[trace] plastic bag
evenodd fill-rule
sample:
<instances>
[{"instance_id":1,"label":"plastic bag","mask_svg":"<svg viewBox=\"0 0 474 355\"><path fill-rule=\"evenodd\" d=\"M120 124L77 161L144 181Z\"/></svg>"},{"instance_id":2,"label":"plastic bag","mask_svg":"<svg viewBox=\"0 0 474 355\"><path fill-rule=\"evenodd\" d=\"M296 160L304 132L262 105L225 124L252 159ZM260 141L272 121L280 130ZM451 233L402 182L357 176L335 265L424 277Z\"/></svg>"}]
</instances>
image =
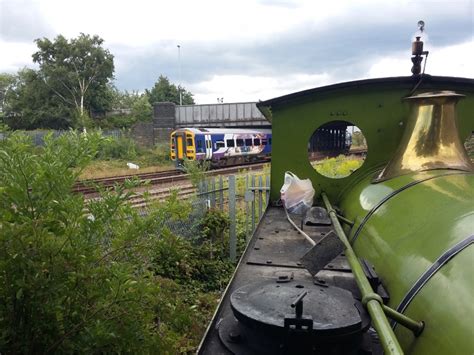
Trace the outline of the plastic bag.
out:
<instances>
[{"instance_id":1,"label":"plastic bag","mask_svg":"<svg viewBox=\"0 0 474 355\"><path fill-rule=\"evenodd\" d=\"M301 180L294 174L290 172L285 172L284 184L280 190L281 200L283 204L289 213L303 214L307 210L311 208L315 191L310 180L308 179Z\"/></svg>"}]
</instances>

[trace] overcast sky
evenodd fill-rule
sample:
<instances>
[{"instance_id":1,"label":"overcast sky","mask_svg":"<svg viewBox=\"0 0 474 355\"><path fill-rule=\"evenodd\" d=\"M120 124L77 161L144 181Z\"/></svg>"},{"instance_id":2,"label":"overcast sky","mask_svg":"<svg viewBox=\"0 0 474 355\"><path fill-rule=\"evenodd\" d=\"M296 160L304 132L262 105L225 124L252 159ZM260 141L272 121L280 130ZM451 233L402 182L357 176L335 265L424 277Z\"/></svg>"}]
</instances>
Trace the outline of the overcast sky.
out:
<instances>
[{"instance_id":1,"label":"overcast sky","mask_svg":"<svg viewBox=\"0 0 474 355\"><path fill-rule=\"evenodd\" d=\"M59 33L71 39L80 33L97 34L105 40L105 45L115 57L115 83L118 88L141 91L152 86L161 74L182 85L193 93L197 103L216 103L218 97L230 102L263 100L301 90L343 81L375 77L410 75L411 63L410 58L411 42L416 32L418 19L426 22L425 49L430 51L426 72L435 75L474 77L474 0L418 0L414 1L338 0L216 0L148 0L0 0L0 72L15 72L24 66L33 67L31 55L35 50L34 39L42 37L54 38ZM179 74L178 43L181 47L181 75Z\"/></svg>"}]
</instances>

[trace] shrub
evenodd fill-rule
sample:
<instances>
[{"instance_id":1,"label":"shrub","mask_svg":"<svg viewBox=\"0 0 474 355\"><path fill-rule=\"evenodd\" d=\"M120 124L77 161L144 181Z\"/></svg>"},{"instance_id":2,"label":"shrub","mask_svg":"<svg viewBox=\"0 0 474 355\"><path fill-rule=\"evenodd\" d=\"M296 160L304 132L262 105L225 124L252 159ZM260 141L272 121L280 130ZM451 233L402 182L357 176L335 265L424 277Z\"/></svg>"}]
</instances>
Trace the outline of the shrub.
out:
<instances>
[{"instance_id":1,"label":"shrub","mask_svg":"<svg viewBox=\"0 0 474 355\"><path fill-rule=\"evenodd\" d=\"M73 132L55 139L48 137L41 154L37 154L25 136L14 134L0 144L0 300L0 354L89 353L176 353L193 351L211 313L216 296L202 291L221 289L233 269L225 259L217 258L207 261L208 249L175 236L163 226L169 218L183 218L186 210L174 200L150 212L149 216L143 218L125 202L130 194L125 187L116 187L115 191L101 191L101 199L89 201L86 206L83 197L69 192L82 168L95 156L102 139L98 134L81 135Z\"/></svg>"},{"instance_id":2,"label":"shrub","mask_svg":"<svg viewBox=\"0 0 474 355\"><path fill-rule=\"evenodd\" d=\"M187 158L184 162L184 169L187 174L189 174L189 178L193 186L197 187L199 183L203 181L206 175L206 171L210 168L210 161L187 160Z\"/></svg>"},{"instance_id":3,"label":"shrub","mask_svg":"<svg viewBox=\"0 0 474 355\"><path fill-rule=\"evenodd\" d=\"M110 136L103 140L97 155L98 159L122 159L127 160L135 159L138 154L138 149L137 145L134 140L126 136L125 132L123 130L122 133L119 137Z\"/></svg>"},{"instance_id":4,"label":"shrub","mask_svg":"<svg viewBox=\"0 0 474 355\"><path fill-rule=\"evenodd\" d=\"M102 129L116 129L114 128L128 129L132 127L137 121L136 116L128 114L118 114L100 118L96 118L94 121L95 126Z\"/></svg>"}]
</instances>

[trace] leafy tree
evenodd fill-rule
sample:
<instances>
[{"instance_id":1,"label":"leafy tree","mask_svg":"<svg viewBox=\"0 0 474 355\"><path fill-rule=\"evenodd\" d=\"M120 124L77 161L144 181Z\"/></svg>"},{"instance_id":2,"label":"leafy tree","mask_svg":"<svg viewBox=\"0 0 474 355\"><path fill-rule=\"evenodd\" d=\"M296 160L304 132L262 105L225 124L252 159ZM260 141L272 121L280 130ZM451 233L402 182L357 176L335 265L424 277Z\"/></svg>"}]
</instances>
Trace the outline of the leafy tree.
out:
<instances>
[{"instance_id":1,"label":"leafy tree","mask_svg":"<svg viewBox=\"0 0 474 355\"><path fill-rule=\"evenodd\" d=\"M73 115L72 109L59 99L40 77L38 72L34 70L25 68L21 70L14 76L4 99L5 103L4 108L4 120L12 129L33 129L40 128L63 129L70 127L72 125Z\"/></svg>"},{"instance_id":2,"label":"leafy tree","mask_svg":"<svg viewBox=\"0 0 474 355\"><path fill-rule=\"evenodd\" d=\"M12 86L15 81L15 76L11 74L5 73L0 73L0 115L2 115L5 110L5 106L7 103L6 98L8 93L11 89Z\"/></svg>"},{"instance_id":3,"label":"leafy tree","mask_svg":"<svg viewBox=\"0 0 474 355\"><path fill-rule=\"evenodd\" d=\"M360 147L362 148L367 146L366 141L364 136L361 131L357 131L352 134L352 145L355 147Z\"/></svg>"},{"instance_id":4,"label":"leafy tree","mask_svg":"<svg viewBox=\"0 0 474 355\"><path fill-rule=\"evenodd\" d=\"M112 84L110 84L109 87L112 96L111 105L112 109L130 109L136 101L141 95L138 91L121 91Z\"/></svg>"},{"instance_id":5,"label":"leafy tree","mask_svg":"<svg viewBox=\"0 0 474 355\"><path fill-rule=\"evenodd\" d=\"M39 50L33 54L33 61L39 64L39 75L50 89L65 103L75 109L81 120L84 116L86 110L91 108L92 99L104 93L108 82L113 77L114 69L113 55L108 50L103 48L103 39L97 36L92 36L81 33L79 37L68 40L60 34L54 41L44 38L35 40Z\"/></svg>"},{"instance_id":6,"label":"leafy tree","mask_svg":"<svg viewBox=\"0 0 474 355\"><path fill-rule=\"evenodd\" d=\"M149 102L148 97L146 94L142 94L136 98L132 105L132 114L136 119L138 121L151 121L153 112L152 113L153 110L152 106Z\"/></svg>"},{"instance_id":7,"label":"leafy tree","mask_svg":"<svg viewBox=\"0 0 474 355\"><path fill-rule=\"evenodd\" d=\"M180 97L179 93L181 90L182 100L183 105L190 105L195 103L193 98L193 94L182 87L171 84L169 80L166 76L160 75L158 81L156 82L151 90L146 90L149 99L149 103L152 105L157 102L172 102L176 104L180 104Z\"/></svg>"}]
</instances>

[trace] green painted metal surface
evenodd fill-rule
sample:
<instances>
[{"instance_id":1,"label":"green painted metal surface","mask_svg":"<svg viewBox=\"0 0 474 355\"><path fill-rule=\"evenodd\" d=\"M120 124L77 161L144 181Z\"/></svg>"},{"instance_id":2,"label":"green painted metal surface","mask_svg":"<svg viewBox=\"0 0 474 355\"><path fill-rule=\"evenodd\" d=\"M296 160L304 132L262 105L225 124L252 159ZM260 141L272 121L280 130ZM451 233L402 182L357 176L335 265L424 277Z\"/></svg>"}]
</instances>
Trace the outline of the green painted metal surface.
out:
<instances>
[{"instance_id":1,"label":"green painted metal surface","mask_svg":"<svg viewBox=\"0 0 474 355\"><path fill-rule=\"evenodd\" d=\"M399 177L377 184L371 184L369 176L344 197L340 206L345 217L358 221L349 232L350 240L357 228L360 222L377 203L394 191L412 182L431 178L408 188L393 196L377 209L367 221L353 245L357 255L370 261L383 281L390 295L389 306L396 308L407 292L423 273L445 252L459 242L474 234L474 174L465 173L453 174L453 171L439 170ZM407 316L425 321L426 327L418 340L401 326L397 327L396 333L405 351L409 353L426 354L471 354L474 349L472 339L474 312L474 278L473 274L474 252L474 245L470 245L439 270L410 304L405 312Z\"/></svg>"},{"instance_id":2,"label":"green painted metal surface","mask_svg":"<svg viewBox=\"0 0 474 355\"><path fill-rule=\"evenodd\" d=\"M409 104L401 99L408 95L416 82L413 78L403 77L370 80L348 83L310 90L263 102L257 105L272 122L272 173L271 200L277 202L285 171L291 171L301 178L310 178L318 196L324 191L332 202L338 206L345 217L355 222L353 226L344 225L344 229L350 240L368 212L387 196L413 182L425 180L398 193L381 205L368 220L354 244L357 255L370 261L390 293L390 306L396 308L407 292L423 273L446 251L462 240L474 234L474 174L444 170L435 170L400 176L377 184L371 183L374 174L380 171L392 157L401 139L409 112ZM404 314L414 319L426 321L426 328L418 339L404 327L397 326L395 332L405 352L417 354L474 354L474 272L474 245L471 244L445 265L429 280L409 305ZM308 139L319 126L335 120L350 121L360 128L366 137L368 148L367 158L361 168L346 178L332 179L318 174L309 163L307 152ZM474 130L474 79L427 77L419 87L416 93L440 90L450 90L466 95L457 105L458 129L463 142Z\"/></svg>"},{"instance_id":3,"label":"green painted metal surface","mask_svg":"<svg viewBox=\"0 0 474 355\"><path fill-rule=\"evenodd\" d=\"M352 186L369 173L374 173L386 164L395 151L401 138L409 112L409 104L401 99L409 94L416 81L408 77L401 77L361 81L315 89L259 103L257 105L272 122L272 132L271 201L278 201L279 191L283 183L285 171L292 171L301 178L310 178L318 196L321 191L325 191L333 202L337 203ZM335 120L350 121L361 129L367 139L368 149L367 157L362 167L346 178L338 179L327 178L317 173L309 163L307 151L307 144L314 131L322 125ZM432 77L424 80L416 92L423 92L435 90L452 90L467 96L458 103L458 126L463 141L474 129L474 80L465 80L460 82L455 78Z\"/></svg>"}]
</instances>

